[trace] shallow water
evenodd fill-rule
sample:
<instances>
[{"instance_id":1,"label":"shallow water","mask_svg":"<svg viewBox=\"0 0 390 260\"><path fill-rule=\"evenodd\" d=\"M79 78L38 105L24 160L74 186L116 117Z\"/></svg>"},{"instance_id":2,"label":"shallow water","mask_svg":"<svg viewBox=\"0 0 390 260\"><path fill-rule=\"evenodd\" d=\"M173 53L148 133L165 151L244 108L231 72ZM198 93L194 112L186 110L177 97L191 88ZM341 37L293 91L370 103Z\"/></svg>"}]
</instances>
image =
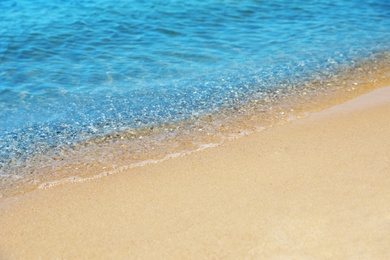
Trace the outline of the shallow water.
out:
<instances>
[{"instance_id":1,"label":"shallow water","mask_svg":"<svg viewBox=\"0 0 390 260\"><path fill-rule=\"evenodd\" d=\"M55 0L35 1L17 1L5 0L0 2L0 183L2 191L27 184L36 185L59 178L80 176L80 165L86 165L97 173L115 169L152 158L164 158L167 154L198 149L209 142L208 135L217 135L217 143L231 133L227 130L221 134L220 127L243 113L230 113L253 103L251 111L268 110L269 99L279 100L302 89L308 81L322 82L362 64L374 64L379 57L390 50L390 3L378 0L304 1L213 1L111 1L105 0L64 2ZM121 155L113 155L119 146L123 148ZM119 156L123 162L116 162Z\"/></svg>"}]
</instances>

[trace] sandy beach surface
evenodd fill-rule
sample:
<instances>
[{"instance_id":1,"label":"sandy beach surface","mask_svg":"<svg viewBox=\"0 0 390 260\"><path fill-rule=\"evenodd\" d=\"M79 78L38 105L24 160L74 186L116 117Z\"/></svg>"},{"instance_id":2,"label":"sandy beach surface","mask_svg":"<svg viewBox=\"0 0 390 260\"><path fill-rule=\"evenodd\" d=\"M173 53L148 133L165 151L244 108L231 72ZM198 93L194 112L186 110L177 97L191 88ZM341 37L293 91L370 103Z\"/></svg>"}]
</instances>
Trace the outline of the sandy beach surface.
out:
<instances>
[{"instance_id":1,"label":"sandy beach surface","mask_svg":"<svg viewBox=\"0 0 390 260\"><path fill-rule=\"evenodd\" d=\"M47 189L41 189L14 197L2 199L0 203L0 259L199 259L203 258L236 259L390 259L390 87L384 87L303 119L227 142L217 147L155 164L151 164L122 173L86 182L66 184Z\"/></svg>"}]
</instances>

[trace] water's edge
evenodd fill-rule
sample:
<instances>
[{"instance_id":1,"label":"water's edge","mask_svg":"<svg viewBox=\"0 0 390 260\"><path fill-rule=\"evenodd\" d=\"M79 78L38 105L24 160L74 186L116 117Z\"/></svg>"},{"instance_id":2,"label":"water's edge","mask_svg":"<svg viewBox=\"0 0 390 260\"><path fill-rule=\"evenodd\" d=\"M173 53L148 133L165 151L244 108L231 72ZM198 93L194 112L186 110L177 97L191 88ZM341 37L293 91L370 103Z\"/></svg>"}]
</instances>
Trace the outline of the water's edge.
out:
<instances>
[{"instance_id":1,"label":"water's edge","mask_svg":"<svg viewBox=\"0 0 390 260\"><path fill-rule=\"evenodd\" d=\"M45 154L39 154L24 163L17 169L1 176L2 198L9 197L39 188L46 188L66 183L86 181L122 172L137 167L152 163L156 163L173 158L186 155L212 147L217 146L226 141L258 131L287 123L344 102L362 94L383 86L390 85L390 53L385 53L376 59L362 62L355 66L342 69L336 74L325 79L303 82L298 86L290 86L273 91L261 96L251 93L252 96L246 104L231 108L221 109L216 112L178 122L145 128L138 130L128 130L96 137L61 149L61 153L56 150L49 151ZM18 175L24 176L18 180Z\"/></svg>"}]
</instances>

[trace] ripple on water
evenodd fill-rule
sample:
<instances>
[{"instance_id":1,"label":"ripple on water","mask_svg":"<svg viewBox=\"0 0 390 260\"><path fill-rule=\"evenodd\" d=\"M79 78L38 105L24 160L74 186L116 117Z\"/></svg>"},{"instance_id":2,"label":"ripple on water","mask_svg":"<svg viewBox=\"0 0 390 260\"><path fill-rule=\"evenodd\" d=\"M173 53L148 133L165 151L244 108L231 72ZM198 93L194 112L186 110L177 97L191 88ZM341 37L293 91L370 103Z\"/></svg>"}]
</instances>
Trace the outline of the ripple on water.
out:
<instances>
[{"instance_id":1,"label":"ripple on water","mask_svg":"<svg viewBox=\"0 0 390 260\"><path fill-rule=\"evenodd\" d=\"M389 4L379 0L361 1L322 1L314 3L305 1L223 1L160 1L80 1L63 3L55 0L21 1L6 0L0 2L2 24L0 32L0 178L2 187L20 186L33 187L41 183L74 176L83 177L88 172L109 171L146 160L163 158L167 155L196 150L204 144L217 143L231 135L274 124L295 116L290 105L301 96L306 96L307 105L315 92L330 95L331 89L350 88L351 75L358 76L363 72L350 72L359 65L371 62L367 69L383 68L386 59L378 57L390 49L390 9ZM346 73L350 79L341 79Z\"/></svg>"}]
</instances>

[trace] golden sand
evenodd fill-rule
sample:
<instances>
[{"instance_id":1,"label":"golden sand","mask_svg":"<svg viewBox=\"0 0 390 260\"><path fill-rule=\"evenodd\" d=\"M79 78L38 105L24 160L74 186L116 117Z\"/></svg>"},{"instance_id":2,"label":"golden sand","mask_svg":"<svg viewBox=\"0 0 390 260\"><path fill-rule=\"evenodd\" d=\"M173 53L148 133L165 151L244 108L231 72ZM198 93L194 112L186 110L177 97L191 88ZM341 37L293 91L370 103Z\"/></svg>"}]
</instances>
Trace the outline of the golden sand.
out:
<instances>
[{"instance_id":1,"label":"golden sand","mask_svg":"<svg viewBox=\"0 0 390 260\"><path fill-rule=\"evenodd\" d=\"M24 161L15 160L16 164L7 166L15 172L5 172L17 178L3 178L0 193L0 198L11 196L30 191L43 186L50 186L66 182L81 181L98 178L133 168L146 163L160 161L181 154L188 154L208 146L219 144L228 139L241 136L262 129L271 128L331 107L378 88L390 85L390 53L385 53L373 60L359 61L353 66L340 67L337 72L324 76L313 74L309 80L302 80L296 85L290 85L283 83L278 87L265 93L264 89L255 87L246 97L239 97L240 102L231 107L221 107L216 111L189 118L184 120L136 129L124 129L90 138L73 143L69 146L65 145L44 151L37 151Z\"/></svg>"},{"instance_id":2,"label":"golden sand","mask_svg":"<svg viewBox=\"0 0 390 260\"><path fill-rule=\"evenodd\" d=\"M151 259L247 258L264 259L390 259L390 87L384 87L306 118L227 142L219 146L189 155L133 169L126 172L82 183L70 183L47 189L41 189L0 201L0 259L130 259L134 258Z\"/></svg>"}]
</instances>

